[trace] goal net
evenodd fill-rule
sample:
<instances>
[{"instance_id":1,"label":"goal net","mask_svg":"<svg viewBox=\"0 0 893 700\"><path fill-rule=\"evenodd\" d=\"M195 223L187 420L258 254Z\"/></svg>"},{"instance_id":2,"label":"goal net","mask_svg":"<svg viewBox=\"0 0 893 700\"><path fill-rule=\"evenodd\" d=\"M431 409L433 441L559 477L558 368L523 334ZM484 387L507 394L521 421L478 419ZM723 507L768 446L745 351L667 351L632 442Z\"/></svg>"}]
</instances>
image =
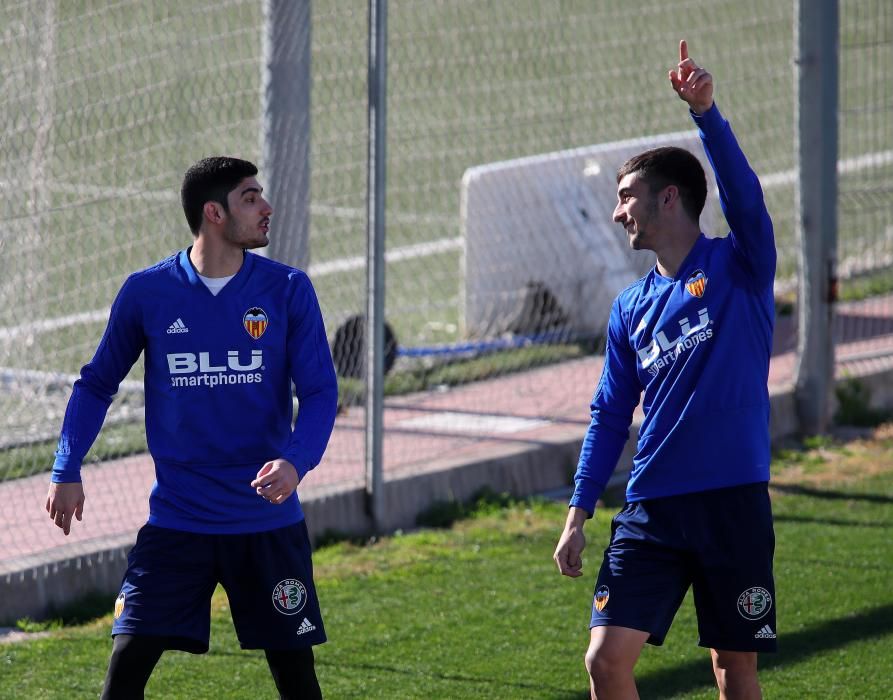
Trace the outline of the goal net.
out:
<instances>
[{"instance_id":1,"label":"goal net","mask_svg":"<svg viewBox=\"0 0 893 700\"><path fill-rule=\"evenodd\" d=\"M630 250L625 231L611 219L616 203L616 172L627 159L645 150L660 146L684 147L700 159L708 177L708 198L701 220L702 230L712 235L717 227L716 186L697 132L688 131L625 140L476 167L467 171L462 181L461 213L464 248L462 269L464 305L463 330L470 337L486 337L511 331L538 330L559 325L572 333L594 338L603 334L614 296L654 265L653 253ZM544 289L556 299L557 309L538 308L540 319L519 319L532 289ZM559 318L544 318L550 313Z\"/></svg>"}]
</instances>

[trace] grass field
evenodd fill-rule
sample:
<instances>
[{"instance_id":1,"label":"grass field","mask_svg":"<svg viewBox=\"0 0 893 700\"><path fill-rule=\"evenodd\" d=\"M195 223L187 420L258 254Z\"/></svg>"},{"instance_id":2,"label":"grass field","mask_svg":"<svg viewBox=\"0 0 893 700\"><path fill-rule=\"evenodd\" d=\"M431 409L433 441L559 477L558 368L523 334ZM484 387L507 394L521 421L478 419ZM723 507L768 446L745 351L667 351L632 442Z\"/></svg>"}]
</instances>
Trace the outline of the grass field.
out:
<instances>
[{"instance_id":1,"label":"grass field","mask_svg":"<svg viewBox=\"0 0 893 700\"><path fill-rule=\"evenodd\" d=\"M385 538L365 547L343 543L322 548L314 557L330 642L317 650L318 670L325 694L331 698L545 698L582 700L587 697L582 661L593 581L615 507L603 506L589 526L584 578L562 580L549 559L564 518L564 504L535 500L503 506L485 504L450 529L428 530ZM889 698L889 680L893 675L893 563L889 557L893 514L893 427L886 425L865 440L814 440L807 449L790 449L775 456L772 492L777 534L776 574L780 653L760 659L765 697L783 700ZM110 647L108 614L80 625L52 629L43 637L0 647L0 697L91 698L99 693ZM274 690L260 653L238 651L224 596L219 591L214 604L211 650L204 658L169 652L162 659L147 689L147 698L274 697ZM698 647L691 599L684 603L663 648L646 648L637 669L642 698L715 698L707 653ZM83 620L88 609L68 615Z\"/></svg>"}]
</instances>

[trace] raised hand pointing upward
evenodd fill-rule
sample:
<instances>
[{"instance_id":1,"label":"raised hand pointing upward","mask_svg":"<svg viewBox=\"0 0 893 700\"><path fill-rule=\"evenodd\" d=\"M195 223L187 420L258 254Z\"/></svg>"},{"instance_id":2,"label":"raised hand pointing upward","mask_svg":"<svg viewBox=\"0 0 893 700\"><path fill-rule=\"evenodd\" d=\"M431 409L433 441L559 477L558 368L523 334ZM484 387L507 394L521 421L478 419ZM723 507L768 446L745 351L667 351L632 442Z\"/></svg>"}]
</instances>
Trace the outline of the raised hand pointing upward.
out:
<instances>
[{"instance_id":1,"label":"raised hand pointing upward","mask_svg":"<svg viewBox=\"0 0 893 700\"><path fill-rule=\"evenodd\" d=\"M686 40L681 40L679 46L679 62L676 70L670 70L668 76L673 88L682 100L688 103L693 112L697 114L704 114L713 104L713 79L711 74L696 64L688 55L688 49Z\"/></svg>"},{"instance_id":2,"label":"raised hand pointing upward","mask_svg":"<svg viewBox=\"0 0 893 700\"><path fill-rule=\"evenodd\" d=\"M626 489L626 505L613 518L610 539L596 577L590 612L590 641L584 658L593 698L636 698L635 667L645 644L662 644L680 602L693 587L701 644L710 648L719 697L760 698L757 654L777 650L776 597L773 573L774 535L768 485L770 461L768 371L772 345L776 248L772 223L758 179L739 146L731 126L714 103L713 77L689 58L687 42L680 41L678 63L668 76L675 93L686 103L712 169L729 232L725 237L708 237L700 229L700 218L708 195L706 174L698 156L677 146L658 146L632 156L616 172L617 202L611 218L625 230L630 248L654 251L656 263L647 274L618 294L610 309L602 371L589 406L590 424L582 443L565 524L553 557L562 576L577 578L583 576L584 527L617 466L637 406L642 405L644 419ZM699 333L684 331L686 342L664 342L692 324L697 313ZM698 459L690 459L692 441L697 440Z\"/></svg>"}]
</instances>

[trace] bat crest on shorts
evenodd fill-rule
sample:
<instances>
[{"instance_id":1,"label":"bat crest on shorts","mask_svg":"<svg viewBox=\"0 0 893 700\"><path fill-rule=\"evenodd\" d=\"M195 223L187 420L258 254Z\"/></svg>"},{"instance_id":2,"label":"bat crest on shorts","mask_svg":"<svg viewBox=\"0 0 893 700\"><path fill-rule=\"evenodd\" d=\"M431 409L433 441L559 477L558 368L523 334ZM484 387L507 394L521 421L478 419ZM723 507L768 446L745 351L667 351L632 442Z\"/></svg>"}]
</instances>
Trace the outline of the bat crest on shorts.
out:
<instances>
[{"instance_id":1,"label":"bat crest on shorts","mask_svg":"<svg viewBox=\"0 0 893 700\"><path fill-rule=\"evenodd\" d=\"M599 612L602 612L608 602L610 596L610 592L608 586L602 585L597 588L595 594L593 607Z\"/></svg>"}]
</instances>

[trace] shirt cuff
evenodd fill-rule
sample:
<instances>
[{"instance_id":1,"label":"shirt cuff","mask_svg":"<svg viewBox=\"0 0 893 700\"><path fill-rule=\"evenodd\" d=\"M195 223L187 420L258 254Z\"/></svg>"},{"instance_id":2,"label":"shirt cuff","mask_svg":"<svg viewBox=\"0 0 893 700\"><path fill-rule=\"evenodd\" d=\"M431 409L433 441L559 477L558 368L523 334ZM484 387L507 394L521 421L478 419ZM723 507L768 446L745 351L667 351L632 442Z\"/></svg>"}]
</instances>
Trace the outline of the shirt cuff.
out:
<instances>
[{"instance_id":1,"label":"shirt cuff","mask_svg":"<svg viewBox=\"0 0 893 700\"><path fill-rule=\"evenodd\" d=\"M300 483L306 475L312 469L314 465L309 465L301 457L300 453L294 452L287 452L282 455L282 459L289 461L294 467L297 473Z\"/></svg>"},{"instance_id":2,"label":"shirt cuff","mask_svg":"<svg viewBox=\"0 0 893 700\"><path fill-rule=\"evenodd\" d=\"M592 518L594 514L598 496L593 489L581 488L581 484L578 484L569 502L569 507L577 507L583 509L587 514L587 518Z\"/></svg>"},{"instance_id":3,"label":"shirt cuff","mask_svg":"<svg viewBox=\"0 0 893 700\"><path fill-rule=\"evenodd\" d=\"M61 455L57 453L55 459L52 470L51 483L74 483L81 482L80 469L81 464L79 460L72 459L71 455Z\"/></svg>"},{"instance_id":4,"label":"shirt cuff","mask_svg":"<svg viewBox=\"0 0 893 700\"><path fill-rule=\"evenodd\" d=\"M700 115L689 109L690 116L701 131L704 132L721 127L725 124L725 120L718 108L715 101L708 110Z\"/></svg>"}]
</instances>

